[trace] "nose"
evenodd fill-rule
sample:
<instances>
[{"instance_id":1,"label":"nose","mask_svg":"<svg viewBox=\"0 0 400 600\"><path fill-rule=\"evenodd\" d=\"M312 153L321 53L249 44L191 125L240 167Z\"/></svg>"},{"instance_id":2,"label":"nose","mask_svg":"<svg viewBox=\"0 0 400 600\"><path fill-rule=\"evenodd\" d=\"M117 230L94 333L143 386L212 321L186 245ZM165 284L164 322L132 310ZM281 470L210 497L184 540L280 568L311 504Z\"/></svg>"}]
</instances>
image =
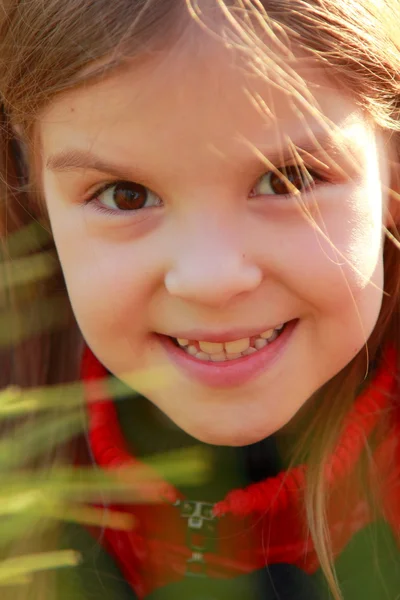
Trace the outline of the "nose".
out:
<instances>
[{"instance_id":1,"label":"nose","mask_svg":"<svg viewBox=\"0 0 400 600\"><path fill-rule=\"evenodd\" d=\"M215 307L220 307L226 305L234 298L240 294L253 291L260 285L262 278L262 270L255 262L248 258L239 237L234 231L230 231L227 226L212 229L207 225L203 230L198 222L197 226L191 235L185 236L184 247L178 251L171 267L165 276L165 287L171 295L185 300Z\"/></svg>"}]
</instances>

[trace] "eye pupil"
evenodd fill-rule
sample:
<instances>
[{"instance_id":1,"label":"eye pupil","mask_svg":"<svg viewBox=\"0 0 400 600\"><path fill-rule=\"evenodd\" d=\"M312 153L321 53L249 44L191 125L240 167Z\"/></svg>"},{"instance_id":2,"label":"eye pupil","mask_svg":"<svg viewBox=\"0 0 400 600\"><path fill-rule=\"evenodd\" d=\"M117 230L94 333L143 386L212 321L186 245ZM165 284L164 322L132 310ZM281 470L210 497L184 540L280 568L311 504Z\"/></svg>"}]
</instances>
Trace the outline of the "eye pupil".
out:
<instances>
[{"instance_id":1,"label":"eye pupil","mask_svg":"<svg viewBox=\"0 0 400 600\"><path fill-rule=\"evenodd\" d=\"M299 167L297 166L289 166L278 170L282 173L282 177L276 173L272 173L270 183L271 183L271 187L275 194L289 194L293 193L293 189L289 186L287 182L291 182L289 183L300 192L305 188L310 186L311 182L310 176Z\"/></svg>"},{"instance_id":2,"label":"eye pupil","mask_svg":"<svg viewBox=\"0 0 400 600\"><path fill-rule=\"evenodd\" d=\"M144 207L147 199L147 191L145 187L139 184L127 182L120 182L114 188L113 199L119 210L136 210Z\"/></svg>"}]
</instances>

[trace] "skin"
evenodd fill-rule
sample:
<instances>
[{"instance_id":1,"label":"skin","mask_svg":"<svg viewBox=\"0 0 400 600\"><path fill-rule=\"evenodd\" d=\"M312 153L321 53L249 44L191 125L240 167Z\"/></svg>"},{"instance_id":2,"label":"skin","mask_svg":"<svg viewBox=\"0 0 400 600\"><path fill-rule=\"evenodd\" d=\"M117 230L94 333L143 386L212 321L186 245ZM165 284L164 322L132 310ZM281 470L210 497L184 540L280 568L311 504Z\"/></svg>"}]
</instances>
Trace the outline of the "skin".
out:
<instances>
[{"instance_id":1,"label":"skin","mask_svg":"<svg viewBox=\"0 0 400 600\"><path fill-rule=\"evenodd\" d=\"M251 193L259 177L270 170L266 161L281 151L284 135L300 146L323 129L321 121L304 110L305 120L299 119L291 97L264 80L248 73L231 51L205 37L196 50L193 46L133 62L112 78L58 97L41 115L39 131L42 155L42 184L57 248L75 313L85 339L99 359L114 374L129 383L133 373L149 368L168 367L168 377L163 386L151 386L149 381L136 382L134 386L173 421L196 438L212 444L247 445L272 434L288 423L314 392L347 365L360 350L376 325L382 301L382 217L387 200L381 183L389 184L388 162L383 143L358 110L354 102L332 86L332 77L305 61L299 61L297 70L309 83L322 112L334 127L333 152L312 151L313 158L331 164L328 181L317 181L315 188L300 196L315 223L306 218L295 197ZM194 328L213 330L245 328L258 331L292 319L300 320L283 353L264 373L242 386L217 389L197 383L172 363L154 332L170 335ZM162 202L136 211L105 212L97 209L100 200L85 202L103 184L121 179L132 180L150 188ZM67 148L89 149L125 173L120 177L90 169L51 169L48 158ZM265 118L248 97L256 93L265 101L273 117Z\"/></svg>"}]
</instances>

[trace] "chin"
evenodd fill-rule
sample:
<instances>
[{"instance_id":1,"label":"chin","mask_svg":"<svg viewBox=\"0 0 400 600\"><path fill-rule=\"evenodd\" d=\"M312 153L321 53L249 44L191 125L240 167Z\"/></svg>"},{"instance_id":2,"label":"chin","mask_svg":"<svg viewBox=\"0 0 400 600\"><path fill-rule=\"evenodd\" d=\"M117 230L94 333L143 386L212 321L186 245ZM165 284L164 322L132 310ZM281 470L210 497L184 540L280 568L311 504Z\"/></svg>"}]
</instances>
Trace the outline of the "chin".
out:
<instances>
[{"instance_id":1,"label":"chin","mask_svg":"<svg viewBox=\"0 0 400 600\"><path fill-rule=\"evenodd\" d=\"M245 428L241 425L228 427L227 425L217 427L215 423L200 428L197 424L194 423L187 427L180 425L187 433L201 442L207 444L217 446L224 446L241 447L254 444L262 440L276 432L278 428L265 428L261 430L259 428L255 429Z\"/></svg>"}]
</instances>

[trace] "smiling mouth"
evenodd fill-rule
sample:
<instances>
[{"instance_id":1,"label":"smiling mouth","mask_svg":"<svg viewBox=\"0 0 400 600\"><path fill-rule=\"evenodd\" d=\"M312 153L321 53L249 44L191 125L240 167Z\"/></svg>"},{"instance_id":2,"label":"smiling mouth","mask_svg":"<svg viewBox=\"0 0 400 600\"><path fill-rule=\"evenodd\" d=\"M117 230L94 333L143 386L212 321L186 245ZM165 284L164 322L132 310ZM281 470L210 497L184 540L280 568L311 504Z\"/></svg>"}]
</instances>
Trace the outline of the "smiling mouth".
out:
<instances>
[{"instance_id":1,"label":"smiling mouth","mask_svg":"<svg viewBox=\"0 0 400 600\"><path fill-rule=\"evenodd\" d=\"M216 363L228 362L255 354L267 346L272 344L284 331L287 323L284 323L263 332L256 336L249 337L227 342L217 342L201 341L177 338L170 338L178 348L187 354L200 361L210 361Z\"/></svg>"}]
</instances>

